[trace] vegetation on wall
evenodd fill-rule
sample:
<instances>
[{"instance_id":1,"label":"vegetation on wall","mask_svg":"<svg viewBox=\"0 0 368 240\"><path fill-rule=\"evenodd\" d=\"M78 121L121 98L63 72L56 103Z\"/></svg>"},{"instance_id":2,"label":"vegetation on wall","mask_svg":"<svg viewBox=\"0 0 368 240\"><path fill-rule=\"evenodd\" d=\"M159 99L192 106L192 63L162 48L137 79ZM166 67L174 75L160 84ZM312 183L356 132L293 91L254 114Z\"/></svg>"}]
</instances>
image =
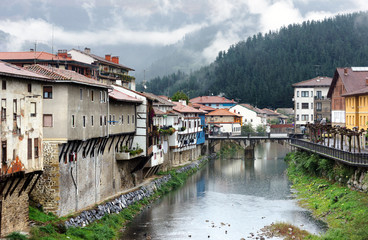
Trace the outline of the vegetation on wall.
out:
<instances>
[{"instance_id":1,"label":"vegetation on wall","mask_svg":"<svg viewBox=\"0 0 368 240\"><path fill-rule=\"evenodd\" d=\"M334 161L320 158L314 155L298 152L294 152L287 155L285 159L288 164L288 175L293 184L293 188L297 190L297 196L302 207L310 209L315 217L322 220L328 224L329 229L321 236L310 236L306 239L320 239L331 240L354 239L359 240L368 239L368 194L351 190L342 183L354 174L353 168L335 164Z\"/></svg>"},{"instance_id":2,"label":"vegetation on wall","mask_svg":"<svg viewBox=\"0 0 368 240\"><path fill-rule=\"evenodd\" d=\"M327 76L332 77L337 67L366 66L368 59L368 18L368 13L361 12L352 14L340 15L320 21L307 21L300 24L295 24L284 27L277 31L271 31L265 34L259 33L230 47L227 51L220 52L213 63L190 74L186 74L180 71L164 77L157 77L146 83L147 88L145 91L169 96L180 90L186 93L190 98L202 95L216 95L223 93L225 97L252 104L259 107L292 107L292 99L293 92L291 84L319 76ZM138 89L143 90L143 85L138 85Z\"/></svg>"}]
</instances>

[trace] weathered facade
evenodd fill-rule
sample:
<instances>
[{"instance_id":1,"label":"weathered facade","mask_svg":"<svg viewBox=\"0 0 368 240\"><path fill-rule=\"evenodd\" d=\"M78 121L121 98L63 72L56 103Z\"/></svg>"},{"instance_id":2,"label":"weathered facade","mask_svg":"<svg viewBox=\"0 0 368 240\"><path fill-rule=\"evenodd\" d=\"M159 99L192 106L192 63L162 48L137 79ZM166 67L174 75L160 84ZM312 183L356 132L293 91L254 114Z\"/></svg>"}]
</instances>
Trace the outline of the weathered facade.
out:
<instances>
[{"instance_id":1,"label":"weathered facade","mask_svg":"<svg viewBox=\"0 0 368 240\"><path fill-rule=\"evenodd\" d=\"M42 89L41 84L48 81L48 79L10 64L6 63L0 61L0 80L1 86L0 90L1 108L1 140L0 155L1 159L0 184L0 235L4 236L14 231L23 231L28 229L28 213L29 195L43 170L43 157L41 153L41 149L43 142L42 115Z\"/></svg>"}]
</instances>

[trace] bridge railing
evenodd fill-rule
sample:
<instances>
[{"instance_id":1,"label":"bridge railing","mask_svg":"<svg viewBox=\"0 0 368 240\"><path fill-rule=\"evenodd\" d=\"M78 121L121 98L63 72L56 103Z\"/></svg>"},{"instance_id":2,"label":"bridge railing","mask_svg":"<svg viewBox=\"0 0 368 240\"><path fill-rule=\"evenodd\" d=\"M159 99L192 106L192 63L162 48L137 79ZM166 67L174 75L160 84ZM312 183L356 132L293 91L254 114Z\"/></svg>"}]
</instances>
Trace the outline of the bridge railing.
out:
<instances>
[{"instance_id":1,"label":"bridge railing","mask_svg":"<svg viewBox=\"0 0 368 240\"><path fill-rule=\"evenodd\" d=\"M366 153L353 153L338 149L330 147L315 143L293 138L290 139L290 144L296 147L306 150L310 152L313 152L326 157L339 161L343 162L350 165L368 167L368 154Z\"/></svg>"}]
</instances>

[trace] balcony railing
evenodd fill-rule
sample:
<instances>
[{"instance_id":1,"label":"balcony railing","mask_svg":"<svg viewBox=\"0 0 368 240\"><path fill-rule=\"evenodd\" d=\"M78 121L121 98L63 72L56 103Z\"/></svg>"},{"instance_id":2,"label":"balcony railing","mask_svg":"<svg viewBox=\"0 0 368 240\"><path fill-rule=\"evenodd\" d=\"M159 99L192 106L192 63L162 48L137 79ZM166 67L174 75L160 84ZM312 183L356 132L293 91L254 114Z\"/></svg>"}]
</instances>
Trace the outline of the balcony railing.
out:
<instances>
[{"instance_id":1,"label":"balcony railing","mask_svg":"<svg viewBox=\"0 0 368 240\"><path fill-rule=\"evenodd\" d=\"M342 162L349 165L358 166L368 167L368 153L353 153L338 149L326 146L319 144L293 138L291 138L290 143L292 145L298 148L300 148L316 154Z\"/></svg>"}]
</instances>

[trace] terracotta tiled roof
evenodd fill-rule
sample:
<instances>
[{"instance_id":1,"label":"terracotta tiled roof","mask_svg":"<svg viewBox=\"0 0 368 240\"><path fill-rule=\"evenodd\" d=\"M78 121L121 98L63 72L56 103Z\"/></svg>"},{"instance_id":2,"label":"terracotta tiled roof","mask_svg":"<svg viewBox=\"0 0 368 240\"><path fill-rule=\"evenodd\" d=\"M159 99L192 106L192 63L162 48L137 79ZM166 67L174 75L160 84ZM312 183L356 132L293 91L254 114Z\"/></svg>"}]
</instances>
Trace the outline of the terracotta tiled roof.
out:
<instances>
[{"instance_id":1,"label":"terracotta tiled roof","mask_svg":"<svg viewBox=\"0 0 368 240\"><path fill-rule=\"evenodd\" d=\"M43 60L55 60L64 61L68 60L72 61L73 59L68 57L64 58L50 53L44 52L39 52L29 51L27 52L0 52L0 59L3 60L30 60L34 59Z\"/></svg>"},{"instance_id":2,"label":"terracotta tiled roof","mask_svg":"<svg viewBox=\"0 0 368 240\"><path fill-rule=\"evenodd\" d=\"M226 99L225 97L213 96L201 96L199 97L198 97L191 99L190 100L191 103L198 103L202 104L209 103L238 103L233 100Z\"/></svg>"},{"instance_id":3,"label":"terracotta tiled roof","mask_svg":"<svg viewBox=\"0 0 368 240\"><path fill-rule=\"evenodd\" d=\"M166 115L166 113L155 107L153 107L155 114L156 115Z\"/></svg>"},{"instance_id":4,"label":"terracotta tiled roof","mask_svg":"<svg viewBox=\"0 0 368 240\"><path fill-rule=\"evenodd\" d=\"M106 60L104 57L101 57L90 53L86 53L86 52L75 49L73 49L73 50L81 53L91 57L98 61L99 61L105 64L110 65L121 68L123 68L129 71L136 71L133 69L128 67L121 64L118 64L111 61Z\"/></svg>"},{"instance_id":5,"label":"terracotta tiled roof","mask_svg":"<svg viewBox=\"0 0 368 240\"><path fill-rule=\"evenodd\" d=\"M281 114L274 112L276 111L270 110L272 109L263 108L262 111L268 115L271 116L278 116Z\"/></svg>"},{"instance_id":6,"label":"terracotta tiled roof","mask_svg":"<svg viewBox=\"0 0 368 240\"><path fill-rule=\"evenodd\" d=\"M265 112L260 109L249 104L239 104L239 105L244 107L259 114L265 114Z\"/></svg>"},{"instance_id":7,"label":"terracotta tiled roof","mask_svg":"<svg viewBox=\"0 0 368 240\"><path fill-rule=\"evenodd\" d=\"M163 98L152 93L142 92L142 94L143 94L156 100L155 101L153 104L156 106L174 106L174 104L166 99Z\"/></svg>"},{"instance_id":8,"label":"terracotta tiled roof","mask_svg":"<svg viewBox=\"0 0 368 240\"><path fill-rule=\"evenodd\" d=\"M213 111L217 109L215 108L213 108L209 106L204 105L197 103L191 103L191 106L195 108L203 111L207 113Z\"/></svg>"},{"instance_id":9,"label":"terracotta tiled roof","mask_svg":"<svg viewBox=\"0 0 368 240\"><path fill-rule=\"evenodd\" d=\"M113 89L113 91L109 93L109 97L114 99L118 101L129 102L138 103L142 103L142 101L133 97L130 96L124 93L123 93L116 89Z\"/></svg>"},{"instance_id":10,"label":"terracotta tiled roof","mask_svg":"<svg viewBox=\"0 0 368 240\"><path fill-rule=\"evenodd\" d=\"M24 67L27 70L44 76L51 79L58 81L62 81L79 83L81 84L92 85L100 87L108 88L108 85L99 82L93 79L89 78L70 70L61 69L42 65L34 64L36 65L32 65Z\"/></svg>"},{"instance_id":11,"label":"terracotta tiled roof","mask_svg":"<svg viewBox=\"0 0 368 240\"><path fill-rule=\"evenodd\" d=\"M25 69L8 63L1 61L0 62L0 75L10 76L14 77L31 79L35 80L50 81L52 80L42 75L29 71L25 70Z\"/></svg>"},{"instance_id":12,"label":"terracotta tiled roof","mask_svg":"<svg viewBox=\"0 0 368 240\"><path fill-rule=\"evenodd\" d=\"M319 77L318 75L318 77L308 80L307 80L300 82L292 84L293 87L328 87L331 85L332 79L333 78L327 77Z\"/></svg>"},{"instance_id":13,"label":"terracotta tiled roof","mask_svg":"<svg viewBox=\"0 0 368 240\"><path fill-rule=\"evenodd\" d=\"M327 96L331 98L333 90L336 84L339 77L341 77L342 82L346 90L346 94L345 95L350 93L353 92L361 90L367 87L366 82L367 77L368 79L368 68L357 68L351 67L353 68L337 68L335 72L333 80Z\"/></svg>"},{"instance_id":14,"label":"terracotta tiled roof","mask_svg":"<svg viewBox=\"0 0 368 240\"><path fill-rule=\"evenodd\" d=\"M172 102L176 105L173 108L173 110L178 112L181 113L196 113L200 114L203 112L199 110L194 108L187 105L184 105L178 102Z\"/></svg>"},{"instance_id":15,"label":"terracotta tiled roof","mask_svg":"<svg viewBox=\"0 0 368 240\"><path fill-rule=\"evenodd\" d=\"M216 109L216 110L211 112L206 115L207 116L232 116L241 117L241 115L234 113L231 112L227 109Z\"/></svg>"}]
</instances>

